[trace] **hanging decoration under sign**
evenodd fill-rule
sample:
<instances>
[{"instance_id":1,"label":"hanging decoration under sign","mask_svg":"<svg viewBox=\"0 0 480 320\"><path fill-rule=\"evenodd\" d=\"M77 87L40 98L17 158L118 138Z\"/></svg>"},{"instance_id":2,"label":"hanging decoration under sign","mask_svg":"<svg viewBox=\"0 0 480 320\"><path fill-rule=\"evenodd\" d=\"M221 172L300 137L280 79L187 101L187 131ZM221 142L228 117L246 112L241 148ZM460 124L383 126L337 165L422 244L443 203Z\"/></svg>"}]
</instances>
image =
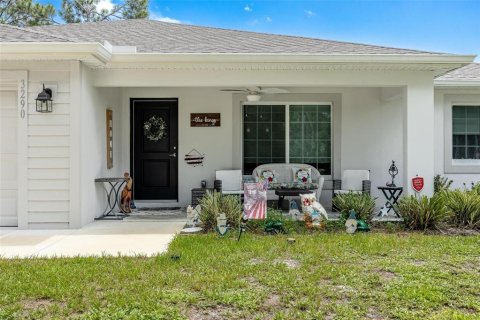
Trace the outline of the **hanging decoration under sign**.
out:
<instances>
[{"instance_id":1,"label":"hanging decoration under sign","mask_svg":"<svg viewBox=\"0 0 480 320\"><path fill-rule=\"evenodd\" d=\"M193 148L190 152L185 155L185 162L190 165L195 167L198 166L203 166L204 159L205 155L200 153L198 150L194 149Z\"/></svg>"}]
</instances>

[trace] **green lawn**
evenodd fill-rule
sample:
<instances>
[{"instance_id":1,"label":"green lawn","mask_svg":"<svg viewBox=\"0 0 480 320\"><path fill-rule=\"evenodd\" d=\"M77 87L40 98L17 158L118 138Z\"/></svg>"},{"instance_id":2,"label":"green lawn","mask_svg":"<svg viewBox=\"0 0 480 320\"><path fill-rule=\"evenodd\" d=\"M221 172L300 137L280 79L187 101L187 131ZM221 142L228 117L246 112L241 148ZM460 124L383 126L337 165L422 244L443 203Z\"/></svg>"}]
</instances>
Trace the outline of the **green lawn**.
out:
<instances>
[{"instance_id":1,"label":"green lawn","mask_svg":"<svg viewBox=\"0 0 480 320\"><path fill-rule=\"evenodd\" d=\"M214 235L180 236L173 242L167 254L151 258L140 257L134 258L114 257L94 258L9 260L0 260L0 319L61 319L65 318L108 319L371 319L480 319L480 236L462 237L399 233L386 234L378 233L348 235L341 233L322 233L309 235L295 235L296 243L288 244L285 236L264 236L248 235L237 244L233 236L221 239Z\"/></svg>"}]
</instances>

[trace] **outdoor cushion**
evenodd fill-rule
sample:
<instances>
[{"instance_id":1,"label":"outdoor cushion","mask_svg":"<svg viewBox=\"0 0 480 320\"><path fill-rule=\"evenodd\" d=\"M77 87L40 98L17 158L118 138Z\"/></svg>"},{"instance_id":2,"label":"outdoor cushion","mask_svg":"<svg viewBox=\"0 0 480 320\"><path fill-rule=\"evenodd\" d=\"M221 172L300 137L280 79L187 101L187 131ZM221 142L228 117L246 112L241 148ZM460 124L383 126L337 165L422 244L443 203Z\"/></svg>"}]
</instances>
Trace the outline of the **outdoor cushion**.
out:
<instances>
[{"instance_id":1,"label":"outdoor cushion","mask_svg":"<svg viewBox=\"0 0 480 320\"><path fill-rule=\"evenodd\" d=\"M243 191L242 182L242 170L220 170L216 172L216 180L222 180L222 193L228 193L226 192L235 193L239 193Z\"/></svg>"},{"instance_id":2,"label":"outdoor cushion","mask_svg":"<svg viewBox=\"0 0 480 320\"><path fill-rule=\"evenodd\" d=\"M227 194L225 195L234 194L232 195L244 194L244 190L232 191L226 190L222 190L222 194Z\"/></svg>"},{"instance_id":3,"label":"outdoor cushion","mask_svg":"<svg viewBox=\"0 0 480 320\"><path fill-rule=\"evenodd\" d=\"M278 175L275 170L269 169L264 169L255 177L257 182L262 182L266 180L268 184L273 183L277 183L278 181L277 179Z\"/></svg>"},{"instance_id":4,"label":"outdoor cushion","mask_svg":"<svg viewBox=\"0 0 480 320\"><path fill-rule=\"evenodd\" d=\"M334 193L337 194L346 194L350 193L361 194L362 192L363 191L351 190L334 190Z\"/></svg>"},{"instance_id":5,"label":"outdoor cushion","mask_svg":"<svg viewBox=\"0 0 480 320\"><path fill-rule=\"evenodd\" d=\"M367 170L344 170L342 178L342 190L361 191L362 191L362 182L365 180L370 180L370 172Z\"/></svg>"},{"instance_id":6,"label":"outdoor cushion","mask_svg":"<svg viewBox=\"0 0 480 320\"><path fill-rule=\"evenodd\" d=\"M292 167L292 171L293 177L292 181L297 182L307 183L311 183L312 181L311 172L311 168L305 167Z\"/></svg>"}]
</instances>

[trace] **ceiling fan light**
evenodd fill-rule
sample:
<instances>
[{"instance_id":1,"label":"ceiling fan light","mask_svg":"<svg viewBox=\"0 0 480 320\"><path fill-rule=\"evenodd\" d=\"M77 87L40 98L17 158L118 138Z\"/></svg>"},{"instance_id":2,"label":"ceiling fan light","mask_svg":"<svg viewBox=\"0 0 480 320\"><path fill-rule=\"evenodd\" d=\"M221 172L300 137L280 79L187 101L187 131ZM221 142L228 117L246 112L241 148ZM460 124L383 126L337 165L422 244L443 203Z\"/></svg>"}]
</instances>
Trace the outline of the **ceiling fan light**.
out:
<instances>
[{"instance_id":1,"label":"ceiling fan light","mask_svg":"<svg viewBox=\"0 0 480 320\"><path fill-rule=\"evenodd\" d=\"M246 96L247 100L247 101L252 102L256 102L260 101L261 96L257 94L249 94Z\"/></svg>"}]
</instances>

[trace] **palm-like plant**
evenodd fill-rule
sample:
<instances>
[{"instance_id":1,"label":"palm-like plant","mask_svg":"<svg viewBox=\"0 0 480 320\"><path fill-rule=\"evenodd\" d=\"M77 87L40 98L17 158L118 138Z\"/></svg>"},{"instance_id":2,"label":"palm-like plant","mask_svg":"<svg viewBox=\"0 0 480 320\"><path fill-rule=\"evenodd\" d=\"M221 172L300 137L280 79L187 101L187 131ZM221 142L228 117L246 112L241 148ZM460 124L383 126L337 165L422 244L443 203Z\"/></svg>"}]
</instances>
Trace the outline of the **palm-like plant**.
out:
<instances>
[{"instance_id":1,"label":"palm-like plant","mask_svg":"<svg viewBox=\"0 0 480 320\"><path fill-rule=\"evenodd\" d=\"M431 198L424 196L418 198L414 196L409 196L401 199L397 205L397 211L402 216L407 227L414 230L421 230L434 229L439 227L439 225L447 221L451 215L451 212L446 208L444 196L434 196Z\"/></svg>"},{"instance_id":2,"label":"palm-like plant","mask_svg":"<svg viewBox=\"0 0 480 320\"><path fill-rule=\"evenodd\" d=\"M207 191L207 192L200 201L201 211L200 215L201 225L204 231L214 231L217 224L217 217L219 213L225 213L227 220L227 224L232 228L237 228L239 225L243 210L241 202L237 196L227 195L223 195L220 193Z\"/></svg>"},{"instance_id":3,"label":"palm-like plant","mask_svg":"<svg viewBox=\"0 0 480 320\"><path fill-rule=\"evenodd\" d=\"M475 189L468 191L455 190L443 192L442 196L445 200L446 206L451 213L453 223L458 226L467 226L465 227L480 229L480 196L479 190Z\"/></svg>"},{"instance_id":4,"label":"palm-like plant","mask_svg":"<svg viewBox=\"0 0 480 320\"><path fill-rule=\"evenodd\" d=\"M333 200L333 204L341 211L342 217L347 218L350 210L355 210L357 218L365 220L370 220L374 210L375 206L375 199L367 193L355 193L351 192L349 193L341 194L336 196Z\"/></svg>"}]
</instances>

